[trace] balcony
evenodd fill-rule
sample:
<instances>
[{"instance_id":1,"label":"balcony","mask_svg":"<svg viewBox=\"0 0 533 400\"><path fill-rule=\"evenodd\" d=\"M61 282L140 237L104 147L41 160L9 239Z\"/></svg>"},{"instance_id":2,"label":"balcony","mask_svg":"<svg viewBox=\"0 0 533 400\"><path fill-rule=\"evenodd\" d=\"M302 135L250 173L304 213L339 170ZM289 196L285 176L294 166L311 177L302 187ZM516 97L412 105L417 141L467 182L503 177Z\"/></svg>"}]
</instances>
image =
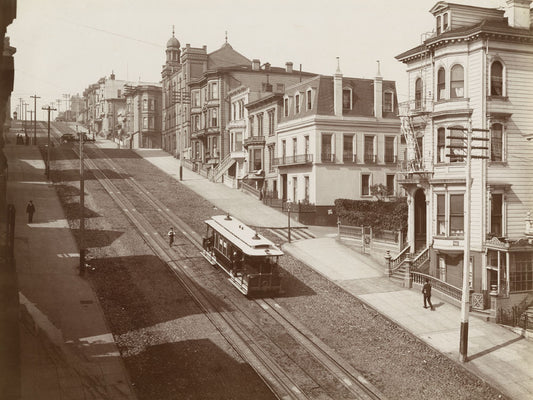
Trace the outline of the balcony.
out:
<instances>
[{"instance_id":1,"label":"balcony","mask_svg":"<svg viewBox=\"0 0 533 400\"><path fill-rule=\"evenodd\" d=\"M356 154L352 154L351 152L346 152L348 153L343 153L343 162L346 164L353 164L357 163L357 158Z\"/></svg>"},{"instance_id":2,"label":"balcony","mask_svg":"<svg viewBox=\"0 0 533 400\"><path fill-rule=\"evenodd\" d=\"M385 156L384 160L386 164L396 164L397 162L397 155L391 154L385 154Z\"/></svg>"},{"instance_id":3,"label":"balcony","mask_svg":"<svg viewBox=\"0 0 533 400\"><path fill-rule=\"evenodd\" d=\"M397 163L398 169L398 183L403 186L407 187L411 185L417 185L423 183L428 183L433 173L432 171L428 170L425 164L424 159L418 159L414 160L404 160Z\"/></svg>"},{"instance_id":4,"label":"balcony","mask_svg":"<svg viewBox=\"0 0 533 400\"><path fill-rule=\"evenodd\" d=\"M321 162L324 163L334 163L336 162L336 158L334 153L322 153L321 156Z\"/></svg>"},{"instance_id":5,"label":"balcony","mask_svg":"<svg viewBox=\"0 0 533 400\"><path fill-rule=\"evenodd\" d=\"M253 145L264 146L265 142L265 136L254 136L244 139L243 144L243 146L246 148L251 145Z\"/></svg>"},{"instance_id":6,"label":"balcony","mask_svg":"<svg viewBox=\"0 0 533 400\"><path fill-rule=\"evenodd\" d=\"M375 154L370 154L366 153L364 156L364 163L367 164L376 164L377 162L377 155Z\"/></svg>"},{"instance_id":7,"label":"balcony","mask_svg":"<svg viewBox=\"0 0 533 400\"><path fill-rule=\"evenodd\" d=\"M273 165L278 166L284 166L299 165L312 164L313 160L312 154L300 154L302 155L287 156L275 158Z\"/></svg>"}]
</instances>

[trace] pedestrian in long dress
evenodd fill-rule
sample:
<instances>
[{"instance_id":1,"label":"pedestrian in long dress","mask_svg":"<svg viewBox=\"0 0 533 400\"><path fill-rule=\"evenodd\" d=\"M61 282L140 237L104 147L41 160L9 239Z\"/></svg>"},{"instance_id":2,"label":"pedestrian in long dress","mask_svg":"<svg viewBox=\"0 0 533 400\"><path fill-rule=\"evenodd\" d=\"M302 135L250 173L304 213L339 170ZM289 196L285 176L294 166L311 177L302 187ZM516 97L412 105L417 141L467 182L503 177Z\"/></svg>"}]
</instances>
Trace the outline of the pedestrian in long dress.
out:
<instances>
[{"instance_id":1,"label":"pedestrian in long dress","mask_svg":"<svg viewBox=\"0 0 533 400\"><path fill-rule=\"evenodd\" d=\"M168 235L169 239L169 246L173 246L172 245L174 241L175 233L173 227L171 227L167 235Z\"/></svg>"},{"instance_id":2,"label":"pedestrian in long dress","mask_svg":"<svg viewBox=\"0 0 533 400\"><path fill-rule=\"evenodd\" d=\"M30 200L26 208L26 211L28 215L28 223L32 223L33 219L33 216L36 210L36 209L32 201L33 200Z\"/></svg>"},{"instance_id":3,"label":"pedestrian in long dress","mask_svg":"<svg viewBox=\"0 0 533 400\"><path fill-rule=\"evenodd\" d=\"M431 300L431 285L429 279L426 279L426 282L423 287L422 290L424 302L424 308L428 308L427 305L428 303L430 307L432 311L433 310L433 306Z\"/></svg>"}]
</instances>

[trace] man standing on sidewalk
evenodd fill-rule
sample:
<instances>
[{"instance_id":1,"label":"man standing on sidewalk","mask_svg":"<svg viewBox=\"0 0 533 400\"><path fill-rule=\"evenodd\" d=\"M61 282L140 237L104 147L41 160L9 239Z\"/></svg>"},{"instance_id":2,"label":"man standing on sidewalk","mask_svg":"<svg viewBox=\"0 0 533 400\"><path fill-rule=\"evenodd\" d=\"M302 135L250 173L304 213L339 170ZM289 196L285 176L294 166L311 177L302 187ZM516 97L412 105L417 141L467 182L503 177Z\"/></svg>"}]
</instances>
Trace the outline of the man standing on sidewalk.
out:
<instances>
[{"instance_id":1,"label":"man standing on sidewalk","mask_svg":"<svg viewBox=\"0 0 533 400\"><path fill-rule=\"evenodd\" d=\"M424 301L424 308L428 308L427 305L428 303L430 307L432 311L433 310L433 306L431 300L431 285L429 279L426 279L426 282L423 287L422 290Z\"/></svg>"},{"instance_id":2,"label":"man standing on sidewalk","mask_svg":"<svg viewBox=\"0 0 533 400\"><path fill-rule=\"evenodd\" d=\"M28 215L28 223L32 223L33 219L33 214L34 214L36 210L32 200L30 200L26 208L26 211Z\"/></svg>"},{"instance_id":3,"label":"man standing on sidewalk","mask_svg":"<svg viewBox=\"0 0 533 400\"><path fill-rule=\"evenodd\" d=\"M169 241L169 246L173 246L172 245L174 241L175 231L174 233L173 227L171 227L168 233Z\"/></svg>"}]
</instances>

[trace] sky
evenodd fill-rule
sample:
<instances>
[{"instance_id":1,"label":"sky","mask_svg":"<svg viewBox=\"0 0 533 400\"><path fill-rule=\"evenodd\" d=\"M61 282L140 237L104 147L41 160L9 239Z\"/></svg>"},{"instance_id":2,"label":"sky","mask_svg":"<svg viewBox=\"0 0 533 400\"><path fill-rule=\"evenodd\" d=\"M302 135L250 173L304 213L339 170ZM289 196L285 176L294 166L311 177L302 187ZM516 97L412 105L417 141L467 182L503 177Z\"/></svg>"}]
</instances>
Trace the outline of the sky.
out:
<instances>
[{"instance_id":1,"label":"sky","mask_svg":"<svg viewBox=\"0 0 533 400\"><path fill-rule=\"evenodd\" d=\"M37 120L45 120L46 114L41 108L52 104L62 112L66 107L65 95L82 95L85 89L100 78L115 73L118 80L157 82L161 81L161 68L165 61L166 42L172 35L172 25L183 49L187 43L194 47L206 46L209 54L224 45L226 32L231 47L250 59L260 59L261 63L269 62L272 66L285 67L285 62L292 61L295 68L331 76L337 68L337 56L343 76L372 79L376 74L379 59L382 78L396 81L399 102L406 99L407 76L404 65L396 60L395 56L420 44L422 34L434 30L434 18L428 11L438 2L434 0L205 0L198 1L168 0L144 0L17 0L17 17L7 29L10 45L15 47L15 79L12 97L12 111L16 111L21 97L33 111L34 99L29 97L37 94ZM456 3L490 7L503 7L506 0L451 0Z\"/></svg>"}]
</instances>

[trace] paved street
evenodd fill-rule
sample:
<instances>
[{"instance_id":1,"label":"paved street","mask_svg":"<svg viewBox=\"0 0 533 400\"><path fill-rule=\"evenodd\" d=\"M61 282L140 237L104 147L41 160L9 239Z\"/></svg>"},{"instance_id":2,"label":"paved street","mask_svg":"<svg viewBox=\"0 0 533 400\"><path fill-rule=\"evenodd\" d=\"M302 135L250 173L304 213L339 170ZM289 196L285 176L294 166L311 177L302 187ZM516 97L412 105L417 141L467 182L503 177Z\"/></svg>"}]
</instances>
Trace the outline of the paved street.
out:
<instances>
[{"instance_id":1,"label":"paved street","mask_svg":"<svg viewBox=\"0 0 533 400\"><path fill-rule=\"evenodd\" d=\"M374 257L360 254L336 240L334 228L310 227L320 237L284 244L283 250L299 259L373 308L442 353L459 362L459 349L460 309L433 296L435 311L424 309L422 295L418 290L401 288L384 276L384 264L378 263ZM487 381L513 399L530 400L533 396L533 343L508 329L472 315L469 320L469 362L462 365L482 379ZM258 200L241 191L231 189L220 183L213 183L190 170L184 169L182 183L210 201L218 207L253 225L270 226L274 223L286 227L286 216L264 205ZM137 150L137 153L164 171L179 179L175 172L179 170L179 161L160 150Z\"/></svg>"}]
</instances>

